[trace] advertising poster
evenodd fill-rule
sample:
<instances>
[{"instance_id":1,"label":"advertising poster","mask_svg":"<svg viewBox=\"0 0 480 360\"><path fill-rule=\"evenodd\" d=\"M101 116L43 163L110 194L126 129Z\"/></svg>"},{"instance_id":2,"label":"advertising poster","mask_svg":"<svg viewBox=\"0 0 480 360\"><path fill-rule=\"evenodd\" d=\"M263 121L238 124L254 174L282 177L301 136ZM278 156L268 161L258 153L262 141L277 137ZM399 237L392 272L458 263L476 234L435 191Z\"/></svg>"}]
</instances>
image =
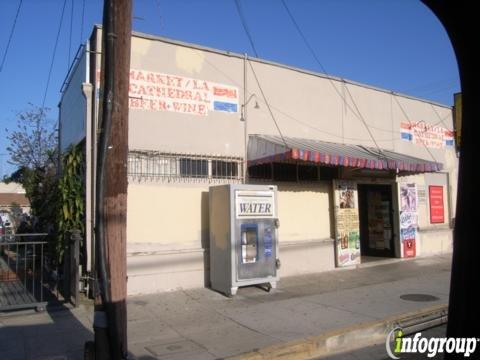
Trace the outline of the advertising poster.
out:
<instances>
[{"instance_id":1,"label":"advertising poster","mask_svg":"<svg viewBox=\"0 0 480 360\"><path fill-rule=\"evenodd\" d=\"M430 224L440 224L445 222L444 215L444 209L443 190L443 186L429 186L429 194L430 216Z\"/></svg>"},{"instance_id":2,"label":"advertising poster","mask_svg":"<svg viewBox=\"0 0 480 360\"><path fill-rule=\"evenodd\" d=\"M335 220L336 244L336 263L338 267L360 264L360 238L359 223L358 200L357 187L355 182L347 181L334 181Z\"/></svg>"},{"instance_id":3,"label":"advertising poster","mask_svg":"<svg viewBox=\"0 0 480 360\"><path fill-rule=\"evenodd\" d=\"M416 257L416 232L418 220L417 205L418 202L416 184L412 183L400 183L400 236L403 246L403 257Z\"/></svg>"}]
</instances>

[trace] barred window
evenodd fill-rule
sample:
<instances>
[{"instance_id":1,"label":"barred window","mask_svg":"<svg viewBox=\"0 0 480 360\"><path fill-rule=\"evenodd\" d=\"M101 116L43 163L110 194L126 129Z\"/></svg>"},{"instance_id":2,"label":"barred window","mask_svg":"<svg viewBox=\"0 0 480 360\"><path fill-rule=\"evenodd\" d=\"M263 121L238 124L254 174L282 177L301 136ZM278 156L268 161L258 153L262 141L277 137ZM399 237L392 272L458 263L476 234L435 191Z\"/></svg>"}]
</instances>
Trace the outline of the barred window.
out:
<instances>
[{"instance_id":1,"label":"barred window","mask_svg":"<svg viewBox=\"0 0 480 360\"><path fill-rule=\"evenodd\" d=\"M183 177L208 177L208 160L202 159L180 158L180 175Z\"/></svg>"},{"instance_id":2,"label":"barred window","mask_svg":"<svg viewBox=\"0 0 480 360\"><path fill-rule=\"evenodd\" d=\"M130 150L128 157L128 172L129 178L135 180L160 181L164 180L171 181L175 179L181 179L185 180L192 179L204 179L210 181L218 179L242 180L243 172L243 159L239 157L230 157L210 156L194 154L188 155L184 154L166 153L156 151L134 150Z\"/></svg>"},{"instance_id":3,"label":"barred window","mask_svg":"<svg viewBox=\"0 0 480 360\"><path fill-rule=\"evenodd\" d=\"M212 177L217 178L227 178L238 177L238 163L230 161L216 160L212 160Z\"/></svg>"},{"instance_id":4,"label":"barred window","mask_svg":"<svg viewBox=\"0 0 480 360\"><path fill-rule=\"evenodd\" d=\"M176 176L180 175L178 161L174 156L162 155L164 156L156 156L153 154L146 152L129 152L128 159L128 175L136 175L144 177L161 177Z\"/></svg>"}]
</instances>

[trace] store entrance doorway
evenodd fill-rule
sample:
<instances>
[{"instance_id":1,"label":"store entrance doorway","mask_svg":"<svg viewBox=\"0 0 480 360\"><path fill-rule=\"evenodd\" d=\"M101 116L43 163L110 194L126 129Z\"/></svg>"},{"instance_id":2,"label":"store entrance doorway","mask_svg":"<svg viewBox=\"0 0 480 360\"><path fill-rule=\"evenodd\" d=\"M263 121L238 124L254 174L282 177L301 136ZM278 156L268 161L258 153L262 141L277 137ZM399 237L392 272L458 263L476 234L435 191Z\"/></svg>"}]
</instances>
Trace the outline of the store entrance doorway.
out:
<instances>
[{"instance_id":1,"label":"store entrance doorway","mask_svg":"<svg viewBox=\"0 0 480 360\"><path fill-rule=\"evenodd\" d=\"M392 187L389 185L381 185L359 184L358 188L360 231L360 243L362 256L371 257L395 257L395 252L394 245Z\"/></svg>"}]
</instances>

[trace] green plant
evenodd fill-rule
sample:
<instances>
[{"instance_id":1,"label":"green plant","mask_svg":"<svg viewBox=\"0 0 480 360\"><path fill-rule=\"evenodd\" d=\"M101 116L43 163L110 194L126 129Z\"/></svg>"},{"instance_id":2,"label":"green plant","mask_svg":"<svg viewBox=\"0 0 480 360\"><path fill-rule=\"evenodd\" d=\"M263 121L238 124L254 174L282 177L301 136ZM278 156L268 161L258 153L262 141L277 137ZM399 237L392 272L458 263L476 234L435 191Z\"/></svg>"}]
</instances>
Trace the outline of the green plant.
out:
<instances>
[{"instance_id":1,"label":"green plant","mask_svg":"<svg viewBox=\"0 0 480 360\"><path fill-rule=\"evenodd\" d=\"M85 199L84 185L83 181L84 175L84 168L83 155L80 147L77 145L69 148L62 158L62 175L59 180L58 185L59 192L58 215L57 225L58 229L58 238L55 251L59 262L63 258L63 254L65 246L65 240L71 230L76 229L80 230L82 236L84 233L84 217L85 207L84 203Z\"/></svg>"}]
</instances>

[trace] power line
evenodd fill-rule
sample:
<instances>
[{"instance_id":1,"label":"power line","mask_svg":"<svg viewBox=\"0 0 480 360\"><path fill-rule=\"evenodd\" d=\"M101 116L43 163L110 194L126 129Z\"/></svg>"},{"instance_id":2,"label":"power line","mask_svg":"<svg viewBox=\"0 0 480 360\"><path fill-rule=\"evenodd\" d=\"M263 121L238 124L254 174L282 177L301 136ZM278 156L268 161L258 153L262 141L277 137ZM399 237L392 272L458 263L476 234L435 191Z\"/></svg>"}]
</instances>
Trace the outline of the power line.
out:
<instances>
[{"instance_id":1,"label":"power line","mask_svg":"<svg viewBox=\"0 0 480 360\"><path fill-rule=\"evenodd\" d=\"M4 66L9 48L14 32L19 15L23 0L20 0L17 10L14 20L9 36L6 48L3 56L1 65L0 66L0 72L2 71Z\"/></svg>"},{"instance_id":2,"label":"power line","mask_svg":"<svg viewBox=\"0 0 480 360\"><path fill-rule=\"evenodd\" d=\"M257 58L259 57L253 41L253 38L249 30L248 25L245 18L242 10L240 4L239 0L234 0L240 19L245 32L247 36L254 53Z\"/></svg>"},{"instance_id":3,"label":"power line","mask_svg":"<svg viewBox=\"0 0 480 360\"><path fill-rule=\"evenodd\" d=\"M349 89L348 90L348 86L344 86L355 108L369 135L374 143L380 154L384 154L383 153L377 142L364 118L361 113L355 101L354 100L352 95Z\"/></svg>"},{"instance_id":4,"label":"power line","mask_svg":"<svg viewBox=\"0 0 480 360\"><path fill-rule=\"evenodd\" d=\"M294 17L284 0L281 0L281 1L291 20L294 26L301 37L304 43L308 49L312 56L320 67L323 72L328 75L328 74L323 65L317 56L315 52L309 43L303 32Z\"/></svg>"},{"instance_id":5,"label":"power line","mask_svg":"<svg viewBox=\"0 0 480 360\"><path fill-rule=\"evenodd\" d=\"M71 5L70 20L69 39L68 51L68 55L67 72L70 65L71 57L71 47L72 41L73 23L74 5L74 0L71 0Z\"/></svg>"},{"instance_id":6,"label":"power line","mask_svg":"<svg viewBox=\"0 0 480 360\"><path fill-rule=\"evenodd\" d=\"M265 103L266 104L273 121L282 140L285 146L288 148L288 146L286 142L278 124L272 111L268 101L262 88L252 64L250 60L248 60L251 69L257 84L259 88Z\"/></svg>"},{"instance_id":7,"label":"power line","mask_svg":"<svg viewBox=\"0 0 480 360\"><path fill-rule=\"evenodd\" d=\"M368 139L357 138L351 137L347 137L330 132L326 131L311 124L301 120L288 113L276 106L269 104L264 103L268 106L273 109L280 114L300 124L318 132L324 134L340 139L352 141L368 141ZM240 88L244 87L238 81L207 59L202 58L208 65L216 71L221 74L233 84L234 84ZM394 135L399 135L402 133L399 131L392 131L392 130L374 126L367 124L370 128L386 133ZM380 142L391 142L397 140L397 138L389 138L387 139L376 139L377 143ZM353 108L347 103L347 107L351 110L353 114L357 117L359 116ZM194 54L200 57L199 52L195 51ZM342 100L346 101L345 97L342 96ZM447 119L448 115L443 118L443 119ZM441 122L434 124L433 126L437 125ZM393 91L391 94L394 95Z\"/></svg>"},{"instance_id":8,"label":"power line","mask_svg":"<svg viewBox=\"0 0 480 360\"><path fill-rule=\"evenodd\" d=\"M410 119L405 110L398 100L396 96L392 94L394 99L398 105L400 109L409 123L411 126L413 123ZM431 152L423 141L421 142L425 149L433 160L437 163L437 161L433 154Z\"/></svg>"},{"instance_id":9,"label":"power line","mask_svg":"<svg viewBox=\"0 0 480 360\"><path fill-rule=\"evenodd\" d=\"M343 101L345 105L351 109L351 108L343 95L339 91L328 74L325 68L316 54L300 27L292 13L286 4L285 0L281 0L283 5L293 24L312 56L325 74L326 74L329 81L338 95ZM382 149L378 146L377 142L372 133L366 121L360 111L347 86L345 88L349 94L351 100L356 110L356 113L352 108L352 113L358 118L359 118L365 127L368 133L378 150L380 154L383 154Z\"/></svg>"},{"instance_id":10,"label":"power line","mask_svg":"<svg viewBox=\"0 0 480 360\"><path fill-rule=\"evenodd\" d=\"M42 108L44 108L47 95L53 67L57 48L59 38L63 21L66 4L67 0L64 0L63 6L62 9L60 21L54 46L52 58L48 75L47 82L42 102Z\"/></svg>"},{"instance_id":11,"label":"power line","mask_svg":"<svg viewBox=\"0 0 480 360\"><path fill-rule=\"evenodd\" d=\"M164 23L162 15L161 16L162 12L160 6L160 2L159 0L155 0L155 4L157 8L160 15L159 18L160 30L164 30Z\"/></svg>"},{"instance_id":12,"label":"power line","mask_svg":"<svg viewBox=\"0 0 480 360\"><path fill-rule=\"evenodd\" d=\"M341 139L353 141L366 141L365 139L346 137L329 132L314 126L306 122L296 118L292 115L287 113L281 109L271 104L270 107L286 117L300 124L308 127L314 130L327 135ZM240 88L243 88L241 84L237 80L233 78L228 74L223 71L210 61L207 59L203 60L216 71L221 74L233 84L234 84ZM372 126L370 127L384 132L395 134L400 134L400 131L394 131L376 127ZM379 142L390 142L396 140L392 138L388 139L376 140ZM193 52L198 56L200 56L198 52ZM349 105L348 107L354 112L352 108ZM359 116L356 113L355 116Z\"/></svg>"},{"instance_id":13,"label":"power line","mask_svg":"<svg viewBox=\"0 0 480 360\"><path fill-rule=\"evenodd\" d=\"M83 40L84 21L85 13L85 0L83 0L82 3L82 13L81 17L80 34L80 44L82 44Z\"/></svg>"},{"instance_id":14,"label":"power line","mask_svg":"<svg viewBox=\"0 0 480 360\"><path fill-rule=\"evenodd\" d=\"M435 108L431 103L430 105L434 112L437 117L438 117L439 121L431 126L436 126L441 123L447 130L451 130L448 128L450 127L446 125L444 121L449 115L448 115L443 118L440 116Z\"/></svg>"}]
</instances>

